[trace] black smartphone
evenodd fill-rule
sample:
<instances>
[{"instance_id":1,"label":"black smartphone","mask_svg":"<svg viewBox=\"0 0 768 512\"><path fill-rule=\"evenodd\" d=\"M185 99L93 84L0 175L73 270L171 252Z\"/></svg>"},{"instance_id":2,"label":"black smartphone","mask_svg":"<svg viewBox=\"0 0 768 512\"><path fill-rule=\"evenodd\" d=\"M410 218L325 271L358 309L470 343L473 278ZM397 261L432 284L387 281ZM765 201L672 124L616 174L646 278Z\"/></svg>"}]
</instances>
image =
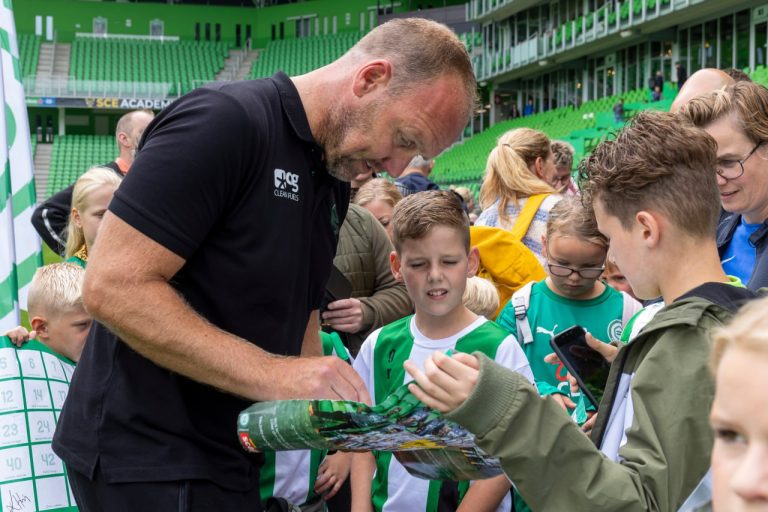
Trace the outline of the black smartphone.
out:
<instances>
[{"instance_id":1,"label":"black smartphone","mask_svg":"<svg viewBox=\"0 0 768 512\"><path fill-rule=\"evenodd\" d=\"M336 266L332 265L330 274L326 286L323 298L319 309L321 314L327 310L327 304L338 300L350 298L352 294L352 284ZM326 327L322 320L321 315L321 326Z\"/></svg>"},{"instance_id":2,"label":"black smartphone","mask_svg":"<svg viewBox=\"0 0 768 512\"><path fill-rule=\"evenodd\" d=\"M350 298L352 293L352 284L336 266L332 265L331 271L326 286L326 291L330 300L327 302Z\"/></svg>"},{"instance_id":3,"label":"black smartphone","mask_svg":"<svg viewBox=\"0 0 768 512\"><path fill-rule=\"evenodd\" d=\"M586 342L585 336L586 332L582 326L574 326L556 335L550 341L551 346L569 372L576 380L581 390L593 405L597 408L606 386L610 366L600 353L591 348Z\"/></svg>"}]
</instances>

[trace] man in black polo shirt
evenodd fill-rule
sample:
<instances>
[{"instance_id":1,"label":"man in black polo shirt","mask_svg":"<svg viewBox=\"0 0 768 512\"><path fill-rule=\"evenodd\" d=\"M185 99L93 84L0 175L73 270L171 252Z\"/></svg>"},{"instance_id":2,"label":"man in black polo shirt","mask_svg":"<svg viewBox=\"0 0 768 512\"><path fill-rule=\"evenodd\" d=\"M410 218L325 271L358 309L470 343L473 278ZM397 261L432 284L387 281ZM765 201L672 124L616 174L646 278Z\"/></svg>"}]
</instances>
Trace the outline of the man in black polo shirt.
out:
<instances>
[{"instance_id":1,"label":"man in black polo shirt","mask_svg":"<svg viewBox=\"0 0 768 512\"><path fill-rule=\"evenodd\" d=\"M363 384L350 367L337 358L320 357L318 309L334 255L338 229L346 213L350 179L368 169L382 169L397 177L415 154L434 157L458 136L472 111L476 84L466 50L449 28L423 19L394 20L373 30L337 62L294 79L280 73L269 79L216 85L195 91L166 108L147 129L138 158L110 204L89 262L83 299L96 320L74 376L53 445L67 465L74 494L83 510L179 510L224 511L259 510L258 471L262 458L244 452L236 437L236 414L256 399L323 398L369 400Z\"/></svg>"}]
</instances>

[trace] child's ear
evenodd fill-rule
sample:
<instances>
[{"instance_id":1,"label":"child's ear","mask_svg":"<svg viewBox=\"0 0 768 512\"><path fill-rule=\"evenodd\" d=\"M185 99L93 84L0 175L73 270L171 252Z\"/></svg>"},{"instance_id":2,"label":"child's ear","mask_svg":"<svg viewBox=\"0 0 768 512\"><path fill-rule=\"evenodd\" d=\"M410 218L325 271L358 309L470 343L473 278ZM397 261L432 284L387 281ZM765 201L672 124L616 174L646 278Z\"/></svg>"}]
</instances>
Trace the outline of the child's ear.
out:
<instances>
[{"instance_id":1,"label":"child's ear","mask_svg":"<svg viewBox=\"0 0 768 512\"><path fill-rule=\"evenodd\" d=\"M403 282L403 278L401 272L400 273L401 268L401 264L400 260L396 251L392 251L390 254L390 264L392 273L395 278L397 282Z\"/></svg>"},{"instance_id":2,"label":"child's ear","mask_svg":"<svg viewBox=\"0 0 768 512\"><path fill-rule=\"evenodd\" d=\"M546 233L544 233L541 238L542 248L542 257L543 255L545 259L548 259L547 248L547 238Z\"/></svg>"},{"instance_id":3,"label":"child's ear","mask_svg":"<svg viewBox=\"0 0 768 512\"><path fill-rule=\"evenodd\" d=\"M480 261L479 250L475 247L471 247L470 251L468 255L468 264L467 277L473 277L477 274L479 267Z\"/></svg>"},{"instance_id":4,"label":"child's ear","mask_svg":"<svg viewBox=\"0 0 768 512\"><path fill-rule=\"evenodd\" d=\"M74 222L77 227L82 229L82 226L79 213L77 209L73 207L71 211L71 215Z\"/></svg>"},{"instance_id":5,"label":"child's ear","mask_svg":"<svg viewBox=\"0 0 768 512\"><path fill-rule=\"evenodd\" d=\"M661 237L661 224L656 216L651 212L642 210L636 213L635 219L638 225L637 227L641 232L643 240L647 247L655 247L659 244Z\"/></svg>"},{"instance_id":6,"label":"child's ear","mask_svg":"<svg viewBox=\"0 0 768 512\"><path fill-rule=\"evenodd\" d=\"M44 339L48 339L47 320L44 318L39 316L35 316L30 319L30 324L32 328L37 334L37 338L42 340Z\"/></svg>"}]
</instances>

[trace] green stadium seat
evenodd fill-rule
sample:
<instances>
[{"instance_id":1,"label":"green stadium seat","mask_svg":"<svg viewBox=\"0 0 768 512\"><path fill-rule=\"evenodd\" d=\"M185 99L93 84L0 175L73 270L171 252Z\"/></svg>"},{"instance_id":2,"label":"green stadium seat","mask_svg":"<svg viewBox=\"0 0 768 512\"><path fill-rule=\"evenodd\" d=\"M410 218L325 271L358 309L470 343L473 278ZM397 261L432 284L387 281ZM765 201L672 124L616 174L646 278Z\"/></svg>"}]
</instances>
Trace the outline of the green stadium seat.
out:
<instances>
[{"instance_id":1,"label":"green stadium seat","mask_svg":"<svg viewBox=\"0 0 768 512\"><path fill-rule=\"evenodd\" d=\"M223 67L228 51L227 43L180 41L161 42L153 41L112 39L104 40L97 40L86 38L78 38L73 42L70 60L71 73L76 79L85 81L90 80L111 82L110 93L114 94L129 86L119 82L148 82L173 84L172 89L186 92L203 82L213 81L216 75Z\"/></svg>"},{"instance_id":2,"label":"green stadium seat","mask_svg":"<svg viewBox=\"0 0 768 512\"><path fill-rule=\"evenodd\" d=\"M339 57L355 44L363 34L358 32L331 35L310 37L294 39L271 41L261 53L251 70L250 78L261 78L270 76L280 69L291 75L299 75L326 65ZM482 41L481 34L475 33L475 44Z\"/></svg>"},{"instance_id":3,"label":"green stadium seat","mask_svg":"<svg viewBox=\"0 0 768 512\"><path fill-rule=\"evenodd\" d=\"M79 176L91 167L112 161L115 157L117 151L114 136L63 135L65 136L55 136L54 139L46 197L50 196L74 183Z\"/></svg>"}]
</instances>

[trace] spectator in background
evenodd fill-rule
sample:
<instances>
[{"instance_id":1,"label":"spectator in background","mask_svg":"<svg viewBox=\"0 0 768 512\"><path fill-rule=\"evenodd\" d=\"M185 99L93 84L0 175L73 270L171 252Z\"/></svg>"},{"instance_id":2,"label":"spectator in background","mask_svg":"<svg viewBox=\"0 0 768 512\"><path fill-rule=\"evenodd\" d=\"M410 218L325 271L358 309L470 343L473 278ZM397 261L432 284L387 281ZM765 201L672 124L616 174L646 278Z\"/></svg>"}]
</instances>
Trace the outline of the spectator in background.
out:
<instances>
[{"instance_id":1,"label":"spectator in background","mask_svg":"<svg viewBox=\"0 0 768 512\"><path fill-rule=\"evenodd\" d=\"M677 76L677 85L679 91L685 83L688 77L686 68L679 60L675 65Z\"/></svg>"},{"instance_id":2,"label":"spectator in background","mask_svg":"<svg viewBox=\"0 0 768 512\"><path fill-rule=\"evenodd\" d=\"M480 204L482 211L475 224L479 226L499 227L515 232L516 222L521 215L526 204L531 200L533 205L537 205L535 213L529 225L519 227L519 231L525 234L521 241L533 252L542 265L546 263L542 250L542 237L546 231L547 218L551 209L561 198L550 184L556 173L555 162L549 138L542 132L527 128L519 128L508 131L500 137L495 148L490 152L480 192Z\"/></svg>"},{"instance_id":3,"label":"spectator in background","mask_svg":"<svg viewBox=\"0 0 768 512\"><path fill-rule=\"evenodd\" d=\"M72 203L73 185L55 194L34 210L32 217L32 225L43 240L53 251L60 255L64 253L66 242L66 229ZM134 160L140 140L147 126L155 116L151 110L135 110L122 116L117 123L115 136L119 152L118 157L113 161L101 166L111 169L120 177L124 176L128 171Z\"/></svg>"},{"instance_id":4,"label":"spectator in background","mask_svg":"<svg viewBox=\"0 0 768 512\"><path fill-rule=\"evenodd\" d=\"M368 182L360 188L354 199L354 203L367 209L379 222L384 228L391 240L392 237L392 229L391 222L393 211L395 206L403 197L395 185L383 178L377 178Z\"/></svg>"},{"instance_id":5,"label":"spectator in background","mask_svg":"<svg viewBox=\"0 0 768 512\"><path fill-rule=\"evenodd\" d=\"M651 89L654 90L658 87L659 91L663 91L664 83L664 78L661 70L657 70L655 75L653 78L652 85Z\"/></svg>"},{"instance_id":6,"label":"spectator in background","mask_svg":"<svg viewBox=\"0 0 768 512\"><path fill-rule=\"evenodd\" d=\"M510 104L509 118L511 119L515 119L520 117L520 112L517 106L517 102L512 101Z\"/></svg>"},{"instance_id":7,"label":"spectator in background","mask_svg":"<svg viewBox=\"0 0 768 512\"><path fill-rule=\"evenodd\" d=\"M479 208L478 208L473 195L469 188L465 187L456 187L451 184L451 189L461 196L465 204L470 221L470 224L473 225L476 221L480 212Z\"/></svg>"},{"instance_id":8,"label":"spectator in background","mask_svg":"<svg viewBox=\"0 0 768 512\"><path fill-rule=\"evenodd\" d=\"M748 82L752 82L752 80L747 73L739 69L735 68L728 68L723 71L729 76L736 82L741 82L743 81Z\"/></svg>"},{"instance_id":9,"label":"spectator in background","mask_svg":"<svg viewBox=\"0 0 768 512\"><path fill-rule=\"evenodd\" d=\"M624 122L624 102L623 98L620 98L613 108L615 122L620 123Z\"/></svg>"},{"instance_id":10,"label":"spectator in background","mask_svg":"<svg viewBox=\"0 0 768 512\"><path fill-rule=\"evenodd\" d=\"M428 177L434 166L434 161L431 159L425 159L417 154L411 161L403 172L401 176L395 180L395 185L403 197L419 192L430 190L438 190L439 186L430 180Z\"/></svg>"},{"instance_id":11,"label":"spectator in background","mask_svg":"<svg viewBox=\"0 0 768 512\"><path fill-rule=\"evenodd\" d=\"M663 89L658 86L654 86L654 88L652 94L652 101L657 102L655 101L659 101L663 99L662 90Z\"/></svg>"},{"instance_id":12,"label":"spectator in background","mask_svg":"<svg viewBox=\"0 0 768 512\"><path fill-rule=\"evenodd\" d=\"M340 333L352 355L356 355L363 341L373 330L410 314L413 307L404 284L396 281L390 267L390 254L394 249L387 233L384 228L367 209L356 204L351 204L345 220L341 227L334 264L351 283L351 297L333 301L327 304L326 310L321 313L322 324Z\"/></svg>"},{"instance_id":13,"label":"spectator in background","mask_svg":"<svg viewBox=\"0 0 768 512\"><path fill-rule=\"evenodd\" d=\"M564 141L554 140L551 144L551 149L554 156L555 166L556 172L550 184L559 193L567 196L578 195L578 188L572 177L573 162L574 156L574 149L572 145Z\"/></svg>"},{"instance_id":14,"label":"spectator in background","mask_svg":"<svg viewBox=\"0 0 768 512\"><path fill-rule=\"evenodd\" d=\"M681 109L680 114L708 132L717 142L717 182L720 192L721 206L728 213L722 216L717 228L717 243L723 266L727 274L738 277L753 291L768 285L768 90L762 86L751 82L739 82L726 88L693 99Z\"/></svg>"},{"instance_id":15,"label":"spectator in background","mask_svg":"<svg viewBox=\"0 0 768 512\"><path fill-rule=\"evenodd\" d=\"M534 114L536 111L535 112L534 100L532 96L528 96L528 98L525 106L523 112L523 116L526 117Z\"/></svg>"}]
</instances>

